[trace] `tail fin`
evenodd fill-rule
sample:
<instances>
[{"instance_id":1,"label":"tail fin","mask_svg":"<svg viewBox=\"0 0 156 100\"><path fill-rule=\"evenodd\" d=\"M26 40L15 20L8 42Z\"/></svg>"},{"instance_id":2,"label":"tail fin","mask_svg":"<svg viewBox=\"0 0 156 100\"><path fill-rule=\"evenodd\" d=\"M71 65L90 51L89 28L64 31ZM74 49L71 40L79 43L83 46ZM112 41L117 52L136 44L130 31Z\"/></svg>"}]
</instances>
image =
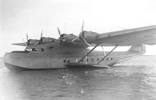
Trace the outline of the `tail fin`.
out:
<instances>
[{"instance_id":1,"label":"tail fin","mask_svg":"<svg viewBox=\"0 0 156 100\"><path fill-rule=\"evenodd\" d=\"M128 51L128 52L141 53L142 53L142 54L146 52L146 49L144 44L138 44L140 45L135 45L131 46L131 47Z\"/></svg>"}]
</instances>

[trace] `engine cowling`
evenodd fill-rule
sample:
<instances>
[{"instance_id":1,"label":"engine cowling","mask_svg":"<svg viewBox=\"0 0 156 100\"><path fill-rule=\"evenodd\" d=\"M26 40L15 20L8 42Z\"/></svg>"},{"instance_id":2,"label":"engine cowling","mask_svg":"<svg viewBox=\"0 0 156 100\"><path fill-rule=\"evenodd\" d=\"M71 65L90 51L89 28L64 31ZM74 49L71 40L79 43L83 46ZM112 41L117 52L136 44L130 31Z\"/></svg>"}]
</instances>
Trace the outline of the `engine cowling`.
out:
<instances>
[{"instance_id":1,"label":"engine cowling","mask_svg":"<svg viewBox=\"0 0 156 100\"><path fill-rule=\"evenodd\" d=\"M91 44L92 43L95 41L96 37L98 34L98 33L90 31L83 31L83 32L79 34L79 38L81 39L84 38L87 42Z\"/></svg>"},{"instance_id":2,"label":"engine cowling","mask_svg":"<svg viewBox=\"0 0 156 100\"><path fill-rule=\"evenodd\" d=\"M36 39L30 39L27 41L27 45L33 45L38 43L40 41Z\"/></svg>"},{"instance_id":3,"label":"engine cowling","mask_svg":"<svg viewBox=\"0 0 156 100\"><path fill-rule=\"evenodd\" d=\"M50 43L55 41L56 39L48 37L42 37L42 42L45 43Z\"/></svg>"},{"instance_id":4,"label":"engine cowling","mask_svg":"<svg viewBox=\"0 0 156 100\"><path fill-rule=\"evenodd\" d=\"M61 34L60 36L60 40L68 42L70 42L78 36L71 34Z\"/></svg>"}]
</instances>

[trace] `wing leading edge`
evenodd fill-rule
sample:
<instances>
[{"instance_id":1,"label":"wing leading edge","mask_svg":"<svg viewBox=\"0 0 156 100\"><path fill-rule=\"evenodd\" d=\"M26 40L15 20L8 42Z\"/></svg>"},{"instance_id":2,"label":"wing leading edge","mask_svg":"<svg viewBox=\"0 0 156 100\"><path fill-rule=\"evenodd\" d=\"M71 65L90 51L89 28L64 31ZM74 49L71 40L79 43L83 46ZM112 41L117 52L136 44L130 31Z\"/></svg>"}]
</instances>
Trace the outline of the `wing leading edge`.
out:
<instances>
[{"instance_id":1,"label":"wing leading edge","mask_svg":"<svg viewBox=\"0 0 156 100\"><path fill-rule=\"evenodd\" d=\"M152 25L154 26L149 26L138 28L130 29L119 31L112 32L99 34L97 35L94 41L95 44L101 44L103 43L113 45L124 46L135 45L140 44L155 45L156 43L156 25Z\"/></svg>"}]
</instances>

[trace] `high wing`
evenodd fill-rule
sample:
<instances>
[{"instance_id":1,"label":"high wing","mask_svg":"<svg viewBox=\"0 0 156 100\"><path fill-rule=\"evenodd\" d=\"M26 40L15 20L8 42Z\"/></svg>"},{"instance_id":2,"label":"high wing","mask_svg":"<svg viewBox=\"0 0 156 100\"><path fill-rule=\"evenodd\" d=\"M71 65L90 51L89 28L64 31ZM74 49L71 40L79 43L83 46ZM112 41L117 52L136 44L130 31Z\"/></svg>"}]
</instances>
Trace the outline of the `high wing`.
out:
<instances>
[{"instance_id":1,"label":"high wing","mask_svg":"<svg viewBox=\"0 0 156 100\"><path fill-rule=\"evenodd\" d=\"M149 26L138 28L130 29L119 31L112 32L106 33L98 34L92 42L92 43L99 44L104 44L102 43L107 44L113 45L124 46L135 45L140 44L155 45L156 43L156 25L152 25L154 26Z\"/></svg>"},{"instance_id":2,"label":"high wing","mask_svg":"<svg viewBox=\"0 0 156 100\"><path fill-rule=\"evenodd\" d=\"M27 39L27 42L25 43L13 43L13 45L28 46L28 45L30 46L40 44L52 43L56 41L57 40L59 40L62 45L62 43L80 46L84 47L88 47L96 44L106 46L112 46L116 45L121 46L127 46L140 44L155 45L156 45L156 25L152 25L154 26L149 26L138 28L129 29L125 30L118 31L105 33L99 34L95 32L89 31L84 31L80 32L80 35L78 36L71 34L60 34L60 31L58 30L60 35L59 39L56 39L47 37L43 37L41 36L40 40L34 39Z\"/></svg>"}]
</instances>

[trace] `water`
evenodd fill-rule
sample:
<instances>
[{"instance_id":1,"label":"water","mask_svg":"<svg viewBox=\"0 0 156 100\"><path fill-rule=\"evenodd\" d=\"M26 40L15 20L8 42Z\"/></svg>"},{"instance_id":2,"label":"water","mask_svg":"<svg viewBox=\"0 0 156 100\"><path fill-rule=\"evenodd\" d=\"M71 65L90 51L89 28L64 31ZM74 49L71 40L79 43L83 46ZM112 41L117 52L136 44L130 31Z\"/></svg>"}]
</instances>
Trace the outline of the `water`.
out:
<instances>
[{"instance_id":1,"label":"water","mask_svg":"<svg viewBox=\"0 0 156 100\"><path fill-rule=\"evenodd\" d=\"M156 100L156 56L147 56L145 57L140 57L130 61L117 66L112 67L109 69L70 69L48 70L25 71L22 72L12 72L5 68L1 59L0 68L0 100Z\"/></svg>"}]
</instances>

